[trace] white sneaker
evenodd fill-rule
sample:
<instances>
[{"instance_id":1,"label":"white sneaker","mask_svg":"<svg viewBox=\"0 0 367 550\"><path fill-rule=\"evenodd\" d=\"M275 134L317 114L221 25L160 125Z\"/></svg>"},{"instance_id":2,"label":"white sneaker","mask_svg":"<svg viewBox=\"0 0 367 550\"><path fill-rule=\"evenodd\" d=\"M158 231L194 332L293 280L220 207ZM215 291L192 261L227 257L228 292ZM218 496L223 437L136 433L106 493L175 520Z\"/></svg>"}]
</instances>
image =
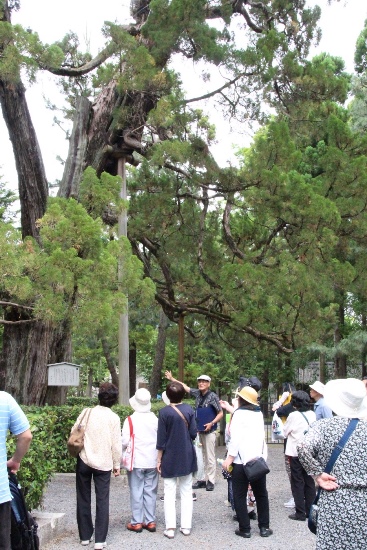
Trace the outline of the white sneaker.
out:
<instances>
[{"instance_id":1,"label":"white sneaker","mask_svg":"<svg viewBox=\"0 0 367 550\"><path fill-rule=\"evenodd\" d=\"M181 533L186 536L189 536L191 532L191 529L186 528L182 528L181 526L180 531Z\"/></svg>"},{"instance_id":2,"label":"white sneaker","mask_svg":"<svg viewBox=\"0 0 367 550\"><path fill-rule=\"evenodd\" d=\"M94 549L97 550L102 550L106 548L107 546L106 542L102 542L104 543L95 543Z\"/></svg>"},{"instance_id":3,"label":"white sneaker","mask_svg":"<svg viewBox=\"0 0 367 550\"><path fill-rule=\"evenodd\" d=\"M284 506L288 508L294 508L295 506L294 498L292 497L289 501L284 503Z\"/></svg>"},{"instance_id":4,"label":"white sneaker","mask_svg":"<svg viewBox=\"0 0 367 550\"><path fill-rule=\"evenodd\" d=\"M171 528L172 529L167 529L163 531L164 536L165 536L170 539L173 539L175 535L175 530Z\"/></svg>"},{"instance_id":5,"label":"white sneaker","mask_svg":"<svg viewBox=\"0 0 367 550\"><path fill-rule=\"evenodd\" d=\"M93 540L93 536L88 540L82 540L80 541L82 546L88 546L90 542L94 541Z\"/></svg>"}]
</instances>

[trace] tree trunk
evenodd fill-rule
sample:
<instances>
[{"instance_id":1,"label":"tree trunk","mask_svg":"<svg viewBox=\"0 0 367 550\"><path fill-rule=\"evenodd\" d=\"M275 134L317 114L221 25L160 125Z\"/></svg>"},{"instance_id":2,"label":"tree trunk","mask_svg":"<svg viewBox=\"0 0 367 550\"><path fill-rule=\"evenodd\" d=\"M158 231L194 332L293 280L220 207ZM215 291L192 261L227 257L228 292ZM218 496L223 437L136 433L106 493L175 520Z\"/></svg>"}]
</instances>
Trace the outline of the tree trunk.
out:
<instances>
[{"instance_id":1,"label":"tree trunk","mask_svg":"<svg viewBox=\"0 0 367 550\"><path fill-rule=\"evenodd\" d=\"M347 378L347 359L346 355L338 351L335 357L335 378ZM344 305L342 301L339 306L338 319L338 323L334 331L334 344L336 348L343 338L344 318Z\"/></svg>"},{"instance_id":2,"label":"tree trunk","mask_svg":"<svg viewBox=\"0 0 367 550\"><path fill-rule=\"evenodd\" d=\"M161 381L161 377L163 366L165 354L166 341L167 335L167 329L169 325L169 320L163 311L161 309L159 319L158 334L156 348L155 358L149 385L150 392L153 398L157 395L160 389Z\"/></svg>"},{"instance_id":3,"label":"tree trunk","mask_svg":"<svg viewBox=\"0 0 367 550\"><path fill-rule=\"evenodd\" d=\"M101 339L104 356L106 360L107 367L111 375L111 379L113 384L118 387L119 387L119 379L118 374L116 370L115 364L113 360L111 355L109 346L107 341L106 338L102 337Z\"/></svg>"}]
</instances>

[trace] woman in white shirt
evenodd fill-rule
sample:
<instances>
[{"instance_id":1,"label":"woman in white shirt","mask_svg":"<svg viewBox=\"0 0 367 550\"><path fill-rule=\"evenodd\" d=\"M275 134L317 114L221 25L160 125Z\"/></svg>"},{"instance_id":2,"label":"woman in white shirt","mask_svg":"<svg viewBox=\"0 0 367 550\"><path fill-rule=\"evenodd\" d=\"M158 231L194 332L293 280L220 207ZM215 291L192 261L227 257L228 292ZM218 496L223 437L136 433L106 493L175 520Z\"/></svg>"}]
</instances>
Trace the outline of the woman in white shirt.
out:
<instances>
[{"instance_id":1,"label":"woman in white shirt","mask_svg":"<svg viewBox=\"0 0 367 550\"><path fill-rule=\"evenodd\" d=\"M254 458L262 456L266 461L267 455L267 447L265 442L264 421L258 402L258 394L253 388L246 386L237 393L238 401L238 407L233 414L231 424L231 436L228 445L228 455L222 466L227 471L233 465L232 480L234 503L239 526L235 531L236 535L246 538L251 538L251 529L247 506L247 493L249 481L242 466ZM266 487L266 474L263 477L251 484L257 504L258 520L261 537L269 537L273 532L269 527L269 506L268 493Z\"/></svg>"},{"instance_id":2,"label":"woman in white shirt","mask_svg":"<svg viewBox=\"0 0 367 550\"><path fill-rule=\"evenodd\" d=\"M127 472L130 491L131 521L127 523L126 528L131 531L140 532L144 529L150 532L156 532L156 501L158 485L157 455L156 444L157 438L158 418L151 410L151 396L149 390L140 387L129 401L131 406L135 411L130 417L133 426L134 442L133 470ZM126 449L130 439L130 428L128 418L126 418L122 430L122 452Z\"/></svg>"},{"instance_id":3,"label":"woman in white shirt","mask_svg":"<svg viewBox=\"0 0 367 550\"><path fill-rule=\"evenodd\" d=\"M295 512L288 516L291 520L305 521L309 514L310 507L316 495L315 484L314 480L304 469L298 458L297 444L302 440L310 425L317 420L314 411L309 410L310 404L310 397L305 391L295 391L292 396L292 405L296 410L289 415L284 426L284 435L287 439L285 454L289 458L291 474L291 487L295 505Z\"/></svg>"}]
</instances>

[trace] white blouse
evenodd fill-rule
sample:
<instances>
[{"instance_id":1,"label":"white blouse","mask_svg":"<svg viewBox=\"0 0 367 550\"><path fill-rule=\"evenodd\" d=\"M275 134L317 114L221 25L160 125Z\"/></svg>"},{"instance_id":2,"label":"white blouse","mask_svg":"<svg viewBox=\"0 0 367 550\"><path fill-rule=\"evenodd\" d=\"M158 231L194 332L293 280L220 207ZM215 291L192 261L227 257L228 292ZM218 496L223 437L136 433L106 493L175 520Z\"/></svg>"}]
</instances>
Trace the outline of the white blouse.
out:
<instances>
[{"instance_id":1,"label":"white blouse","mask_svg":"<svg viewBox=\"0 0 367 550\"><path fill-rule=\"evenodd\" d=\"M228 454L235 457L234 462L236 464L246 463L253 459L262 456L266 461L267 457L267 446L265 441L264 422L262 411L255 411L239 408L233 414L229 430L230 432L230 440L228 444Z\"/></svg>"},{"instance_id":2,"label":"white blouse","mask_svg":"<svg viewBox=\"0 0 367 550\"><path fill-rule=\"evenodd\" d=\"M131 416L133 426L134 438L134 468L156 468L157 458L157 454L158 452L156 448L157 439L158 419L152 411L143 413L135 411ZM122 452L126 449L130 439L130 431L128 418L126 418L123 425L122 434Z\"/></svg>"}]
</instances>

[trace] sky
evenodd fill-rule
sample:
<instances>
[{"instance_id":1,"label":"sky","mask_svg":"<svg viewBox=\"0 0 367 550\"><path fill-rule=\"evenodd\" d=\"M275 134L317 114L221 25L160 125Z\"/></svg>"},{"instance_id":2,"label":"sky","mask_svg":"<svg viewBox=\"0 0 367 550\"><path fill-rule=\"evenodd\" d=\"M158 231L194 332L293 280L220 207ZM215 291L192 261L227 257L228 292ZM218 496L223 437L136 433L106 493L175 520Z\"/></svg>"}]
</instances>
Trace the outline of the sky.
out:
<instances>
[{"instance_id":1,"label":"sky","mask_svg":"<svg viewBox=\"0 0 367 550\"><path fill-rule=\"evenodd\" d=\"M98 9L91 10L91 0L65 0L58 2L47 0L21 0L21 10L13 16L13 23L18 23L37 31L42 41L50 43L61 38L71 29L78 33L82 44L88 44L93 55L103 46L103 37L100 31L104 21L115 21L121 23L130 22L129 0L110 0L98 5ZM355 43L367 16L367 3L363 0L342 0L329 6L326 0L309 0L310 4L318 4L322 9L321 26L323 35L320 45L312 51L312 56L323 51L343 58L348 71L353 71L353 62ZM56 156L66 158L68 143L63 132L53 121L54 113L45 109L43 95L57 101L59 96L53 77L47 74L39 77L37 85L27 89L27 101L36 130L44 160L48 181L52 183L62 177L62 167ZM224 123L217 111L215 123L220 126L220 135L227 133L227 140L223 140L211 149L220 164L224 165L228 161L235 162L234 147L248 145L251 139L249 133L240 134ZM5 124L0 113L0 131L2 145L0 156L0 173L11 188L17 189L16 174L12 151ZM187 89L196 76L198 79L202 70L190 64L189 70L190 78L187 79ZM213 83L209 83L207 88L201 83L200 94L213 89ZM194 96L199 95L197 88ZM102 18L100 15L103 6Z\"/></svg>"}]
</instances>

